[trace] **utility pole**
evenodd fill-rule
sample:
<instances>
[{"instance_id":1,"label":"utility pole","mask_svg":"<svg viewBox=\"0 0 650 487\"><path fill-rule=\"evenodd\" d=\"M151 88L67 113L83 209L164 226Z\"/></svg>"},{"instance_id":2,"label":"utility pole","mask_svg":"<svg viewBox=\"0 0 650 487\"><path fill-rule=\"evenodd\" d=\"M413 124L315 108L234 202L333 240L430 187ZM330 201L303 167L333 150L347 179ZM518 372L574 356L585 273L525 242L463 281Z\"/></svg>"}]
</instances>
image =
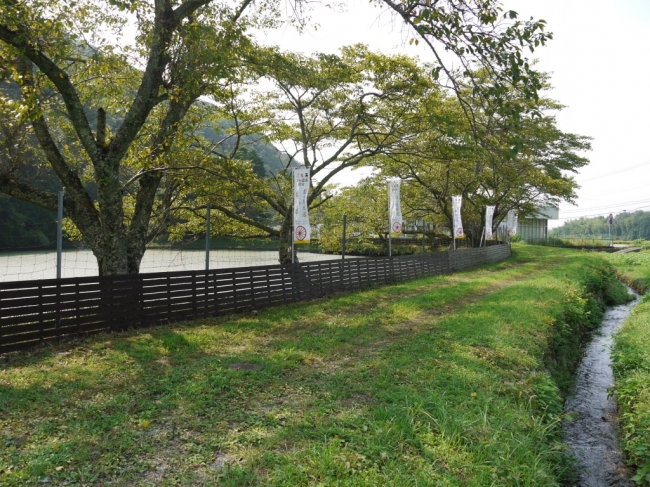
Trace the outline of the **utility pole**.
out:
<instances>
[{"instance_id":1,"label":"utility pole","mask_svg":"<svg viewBox=\"0 0 650 487\"><path fill-rule=\"evenodd\" d=\"M610 213L608 218L609 228L609 234L610 246L613 246L612 235L613 213Z\"/></svg>"}]
</instances>

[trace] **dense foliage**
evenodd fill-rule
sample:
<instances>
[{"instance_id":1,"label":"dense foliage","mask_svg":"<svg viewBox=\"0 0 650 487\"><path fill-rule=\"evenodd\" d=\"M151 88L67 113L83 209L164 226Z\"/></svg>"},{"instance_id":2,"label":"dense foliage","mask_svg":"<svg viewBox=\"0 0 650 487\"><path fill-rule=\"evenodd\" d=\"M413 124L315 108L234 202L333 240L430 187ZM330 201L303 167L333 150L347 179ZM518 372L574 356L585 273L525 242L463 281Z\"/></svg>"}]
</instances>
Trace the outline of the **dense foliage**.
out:
<instances>
[{"instance_id":1,"label":"dense foliage","mask_svg":"<svg viewBox=\"0 0 650 487\"><path fill-rule=\"evenodd\" d=\"M632 213L621 212L613 219L612 230L612 237L616 240L634 240L641 239L650 240L650 212L644 211L637 211ZM559 237L573 235L586 235L605 236L605 239L609 234L609 224L607 218L599 216L600 217L582 218L566 222L563 226L554 229L549 232L549 236Z\"/></svg>"},{"instance_id":2,"label":"dense foliage","mask_svg":"<svg viewBox=\"0 0 650 487\"><path fill-rule=\"evenodd\" d=\"M515 11L504 11L498 1L451 0L418 4L382 0L411 30L414 40L426 42L439 62L424 69L401 57L382 57L355 47L344 50L340 56L299 56L256 45L247 34L250 27L271 28L290 21L302 22L306 17L283 18L280 2L197 0L117 1L5 0L0 7L0 80L11 82L20 95L11 99L3 96L0 112L0 192L54 210L57 193L38 184L42 172L52 171L66 190L65 206L69 231L78 235L97 257L101 274L137 273L148 242L174 224L203 216L208 202L218 211L218 232L243 236L275 235L281 237L280 262L287 262L291 205L287 201L289 166L271 175L262 175L253 154L244 152L246 136L261 135L286 149L293 163L308 166L318 178L309 197L313 208L327 200L326 185L333 172L394 149L399 143L404 147L423 125L422 115L434 116L436 100L450 100L455 94L456 110L474 140L482 139L485 115L509 128L540 114L536 103L544 81L525 56L550 38L543 21L521 21ZM463 69L451 70L442 62L441 49L453 54ZM262 79L273 81L274 90L246 92ZM37 161L38 175L26 177L22 170L26 161ZM229 132L221 141L209 141L205 136L206 126L215 133ZM296 1L293 12L304 13L309 4ZM134 40L123 37L132 25L136 31ZM516 141L508 150L520 151Z\"/></svg>"},{"instance_id":3,"label":"dense foliage","mask_svg":"<svg viewBox=\"0 0 650 487\"><path fill-rule=\"evenodd\" d=\"M573 201L577 185L571 174L576 172L589 161L578 154L590 147L589 138L560 131L556 125L555 115L562 107L550 99L529 100L530 114L519 116L516 120L503 118L490 104L474 98L466 99L474 104L475 123L470 124L463 114L459 103L434 88L424 91L415 112L408 119L407 136L396 142L395 146L374 157L370 162L378 170L373 178L361 182L357 187L343 190L324 208L325 240L334 251L336 245L331 241L341 234L342 215L346 213L353 218L352 223L374 221L373 228L365 224L360 231L365 236L377 235L386 229L387 203L369 206L370 201L386 201L387 179L396 177L402 179L402 208L404 218L410 223L425 221L434 224L437 233L448 233L452 223L451 195L463 195L462 216L466 234L478 242L485 226L485 210L487 205L495 205L493 229L503 220L511 209L517 211L521 217L534 214L539 206L556 206L562 201ZM473 136L478 129L481 136ZM360 204L363 210L353 207Z\"/></svg>"},{"instance_id":4,"label":"dense foliage","mask_svg":"<svg viewBox=\"0 0 650 487\"><path fill-rule=\"evenodd\" d=\"M56 224L56 213L46 210L27 202L10 198L0 193L0 250L37 249L54 248L55 244Z\"/></svg>"}]
</instances>

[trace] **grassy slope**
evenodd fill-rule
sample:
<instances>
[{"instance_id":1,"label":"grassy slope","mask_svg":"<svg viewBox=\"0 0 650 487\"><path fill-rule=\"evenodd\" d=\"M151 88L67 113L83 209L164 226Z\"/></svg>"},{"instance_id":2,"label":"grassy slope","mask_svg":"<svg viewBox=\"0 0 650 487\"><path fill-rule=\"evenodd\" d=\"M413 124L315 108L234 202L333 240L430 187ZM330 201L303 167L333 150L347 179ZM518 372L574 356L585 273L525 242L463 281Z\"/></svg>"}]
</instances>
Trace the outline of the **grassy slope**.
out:
<instances>
[{"instance_id":1,"label":"grassy slope","mask_svg":"<svg viewBox=\"0 0 650 487\"><path fill-rule=\"evenodd\" d=\"M637 252L639 253L609 254L606 257L615 267L625 281L631 286L641 293L645 293L650 286L650 251Z\"/></svg>"},{"instance_id":2,"label":"grassy slope","mask_svg":"<svg viewBox=\"0 0 650 487\"><path fill-rule=\"evenodd\" d=\"M46 478L53 484L116 485L409 485L476 486L555 485L567 472L559 425L562 396L544 365L553 367L561 379L572 337L563 323L585 326L584 311L594 307L582 295L584 288L579 282L602 283L604 275L593 270L604 262L600 257L578 252L517 245L513 260L454 275L437 277L241 316L100 337L11 359L0 368L0 485L37 485ZM241 362L260 364L261 370L233 370L230 365ZM549 357L550 348L561 356Z\"/></svg>"},{"instance_id":3,"label":"grassy slope","mask_svg":"<svg viewBox=\"0 0 650 487\"><path fill-rule=\"evenodd\" d=\"M615 385L619 407L619 413L624 433L623 440L623 447L631 462L640 467L635 480L642 485L650 485L650 294L646 294L642 304L636 307L631 316L616 335L613 356L615 379ZM650 283L650 250L645 252L609 256L609 260L613 263L621 276L640 292L646 292Z\"/></svg>"}]
</instances>

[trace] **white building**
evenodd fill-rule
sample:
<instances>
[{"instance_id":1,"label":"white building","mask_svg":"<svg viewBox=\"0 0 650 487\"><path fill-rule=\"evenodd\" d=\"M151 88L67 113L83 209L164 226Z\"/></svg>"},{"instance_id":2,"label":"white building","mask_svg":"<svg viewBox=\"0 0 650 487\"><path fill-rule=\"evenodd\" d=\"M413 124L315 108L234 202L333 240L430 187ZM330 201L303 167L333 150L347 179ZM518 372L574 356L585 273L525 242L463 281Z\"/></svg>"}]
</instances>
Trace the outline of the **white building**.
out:
<instances>
[{"instance_id":1,"label":"white building","mask_svg":"<svg viewBox=\"0 0 650 487\"><path fill-rule=\"evenodd\" d=\"M559 211L557 208L549 207L539 207L534 215L519 219L517 233L521 236L524 241L531 241L548 238L548 220L555 220L559 219Z\"/></svg>"}]
</instances>

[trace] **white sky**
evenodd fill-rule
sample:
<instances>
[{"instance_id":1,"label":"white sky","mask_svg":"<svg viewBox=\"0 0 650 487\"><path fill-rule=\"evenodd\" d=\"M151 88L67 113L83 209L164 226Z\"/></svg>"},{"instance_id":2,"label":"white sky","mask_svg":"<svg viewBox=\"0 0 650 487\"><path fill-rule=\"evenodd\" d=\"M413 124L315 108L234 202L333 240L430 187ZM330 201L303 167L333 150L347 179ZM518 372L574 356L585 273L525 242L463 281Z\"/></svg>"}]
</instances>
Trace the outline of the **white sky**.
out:
<instances>
[{"instance_id":1,"label":"white sky","mask_svg":"<svg viewBox=\"0 0 650 487\"><path fill-rule=\"evenodd\" d=\"M577 206L562 204L560 210L561 220L550 226L556 226L569 218L602 215L640 209L650 210L650 151L648 144L650 131L650 0L503 0L504 7L518 11L523 18L545 19L555 38L548 45L536 51L540 70L552 73L551 81L554 87L551 96L567 107L557 115L559 129L593 137L593 150L585 155L592 161L577 177L582 187L578 192ZM360 42L387 53L402 52L419 56L424 60L431 59L424 46L410 46L399 22L393 20L390 12L372 6L366 1L356 0L347 4L347 13L334 13L322 7L313 11L312 18L320 24L319 28L299 35L290 29L259 34L260 41L309 54L315 51L334 52L341 46ZM352 184L362 175L363 169L352 173L346 173L336 181L343 184Z\"/></svg>"}]
</instances>

